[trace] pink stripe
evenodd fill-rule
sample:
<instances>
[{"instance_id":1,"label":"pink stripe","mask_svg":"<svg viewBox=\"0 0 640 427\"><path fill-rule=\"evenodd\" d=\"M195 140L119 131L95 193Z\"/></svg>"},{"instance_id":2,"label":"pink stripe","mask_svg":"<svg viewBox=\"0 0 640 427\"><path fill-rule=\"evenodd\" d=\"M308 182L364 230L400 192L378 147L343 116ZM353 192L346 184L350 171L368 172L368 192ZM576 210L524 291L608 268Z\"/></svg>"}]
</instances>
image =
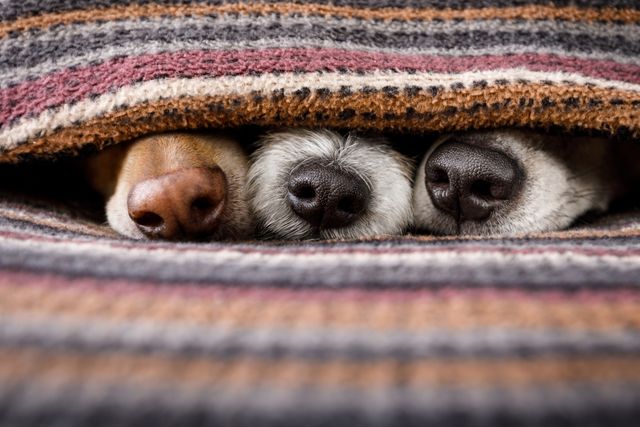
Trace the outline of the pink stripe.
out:
<instances>
[{"instance_id":1,"label":"pink stripe","mask_svg":"<svg viewBox=\"0 0 640 427\"><path fill-rule=\"evenodd\" d=\"M186 283L159 284L147 281L96 278L92 277L67 277L50 273L40 274L0 270L0 288L13 286L41 288L45 288L52 291L68 289L79 290L109 296L133 294L152 294L158 296L189 298L232 298L255 299L263 301L349 301L376 302L380 301L397 303L414 302L420 299L450 300L455 299L506 300L536 300L554 302L570 301L575 302L608 301L612 303L625 302L640 303L640 290L615 290L607 289L564 292L557 290L525 290L486 288L428 289L389 289L385 290L363 289L289 289L273 287L244 287L210 284L206 285Z\"/></svg>"},{"instance_id":2,"label":"pink stripe","mask_svg":"<svg viewBox=\"0 0 640 427\"><path fill-rule=\"evenodd\" d=\"M570 72L590 77L635 83L640 83L640 66L629 64L620 64L613 61L582 59L552 55L527 54L502 56L459 57L388 54L313 48L315 49L276 49L240 51L201 51L168 53L116 58L95 66L77 69L68 69L0 91L0 125L4 125L24 115L36 115L49 108L81 100L87 97L103 94L121 87L139 82L165 78L188 78L204 76L245 75L252 73L338 71L342 70L357 71L389 70L454 73L472 70L479 71L523 67L533 71L548 72Z\"/></svg>"}]
</instances>

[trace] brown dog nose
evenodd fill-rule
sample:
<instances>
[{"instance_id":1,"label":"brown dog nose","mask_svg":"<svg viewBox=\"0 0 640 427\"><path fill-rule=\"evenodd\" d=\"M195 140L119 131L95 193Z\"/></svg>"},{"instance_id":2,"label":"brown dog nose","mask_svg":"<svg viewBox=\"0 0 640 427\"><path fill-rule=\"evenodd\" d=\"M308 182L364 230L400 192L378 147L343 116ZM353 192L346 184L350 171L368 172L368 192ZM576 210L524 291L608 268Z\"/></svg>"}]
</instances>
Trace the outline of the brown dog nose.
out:
<instances>
[{"instance_id":1,"label":"brown dog nose","mask_svg":"<svg viewBox=\"0 0 640 427\"><path fill-rule=\"evenodd\" d=\"M148 237L176 240L206 237L214 232L219 224L219 219L224 209L227 193L227 183L225 173L218 167L197 167L181 169L140 182L133 187L128 196L128 207L129 215L139 229Z\"/></svg>"},{"instance_id":2,"label":"brown dog nose","mask_svg":"<svg viewBox=\"0 0 640 427\"><path fill-rule=\"evenodd\" d=\"M295 213L316 228L326 229L343 227L352 223L362 216L368 205L370 197L370 191L366 183L359 177L351 173L335 167L313 163L309 163L294 170L289 179L288 186L288 202Z\"/></svg>"},{"instance_id":3,"label":"brown dog nose","mask_svg":"<svg viewBox=\"0 0 640 427\"><path fill-rule=\"evenodd\" d=\"M520 190L523 175L517 163L505 154L486 148L452 140L444 143L437 147L426 162L425 169L425 185L432 201L437 208L455 217L457 221L468 220L480 221L487 218L495 208L504 204L515 197Z\"/></svg>"}]
</instances>

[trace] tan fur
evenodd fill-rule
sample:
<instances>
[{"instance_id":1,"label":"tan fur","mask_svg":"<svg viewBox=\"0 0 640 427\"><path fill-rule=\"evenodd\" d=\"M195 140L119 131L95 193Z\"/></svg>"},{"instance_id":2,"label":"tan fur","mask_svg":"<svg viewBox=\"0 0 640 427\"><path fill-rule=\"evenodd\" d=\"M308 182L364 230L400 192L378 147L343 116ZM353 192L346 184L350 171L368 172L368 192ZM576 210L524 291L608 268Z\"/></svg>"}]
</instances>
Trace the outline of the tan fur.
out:
<instances>
[{"instance_id":1,"label":"tan fur","mask_svg":"<svg viewBox=\"0 0 640 427\"><path fill-rule=\"evenodd\" d=\"M248 167L248 159L241 146L231 138L217 134L213 135L200 133L167 133L144 137L125 144L106 149L87 160L85 169L90 184L107 199L106 210L108 222L119 233L132 238L145 238L128 216L127 205L127 197L132 187L142 181L184 168L219 166L226 175L228 188L228 200L219 229L211 239L223 239L247 237L253 229L246 194L246 175Z\"/></svg>"}]
</instances>

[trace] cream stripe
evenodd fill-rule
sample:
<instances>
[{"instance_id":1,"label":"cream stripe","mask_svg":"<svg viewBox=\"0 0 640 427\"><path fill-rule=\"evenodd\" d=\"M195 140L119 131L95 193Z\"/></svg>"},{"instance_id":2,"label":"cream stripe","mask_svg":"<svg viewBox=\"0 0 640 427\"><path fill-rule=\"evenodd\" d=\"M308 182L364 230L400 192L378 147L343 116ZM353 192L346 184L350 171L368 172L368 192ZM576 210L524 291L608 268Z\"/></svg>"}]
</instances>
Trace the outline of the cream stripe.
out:
<instances>
[{"instance_id":1,"label":"cream stripe","mask_svg":"<svg viewBox=\"0 0 640 427\"><path fill-rule=\"evenodd\" d=\"M132 351L152 348L180 352L185 350L226 354L231 349L246 355L257 354L272 354L273 348L284 349L293 354L311 354L325 350L337 353L348 354L349 350L364 351L370 356L388 356L400 352L412 356L435 356L454 351L459 354L488 353L513 355L514 350L524 348L541 352L567 349L574 352L596 351L605 348L610 355L616 352L636 354L640 348L640 334L638 330L581 331L557 329L534 330L511 328L479 328L454 331L441 329L375 331L364 328L292 328L254 327L248 328L192 326L179 323L161 324L151 321L138 321L116 322L99 318L74 320L53 316L9 316L0 314L0 343L11 346L23 343L35 343L43 347L55 346L64 348L73 345L96 347L102 351L107 347L128 349Z\"/></svg>"},{"instance_id":2,"label":"cream stripe","mask_svg":"<svg viewBox=\"0 0 640 427\"><path fill-rule=\"evenodd\" d=\"M66 104L60 108L48 110L33 118L22 118L13 126L0 133L0 149L11 149L30 139L49 133L53 130L87 121L118 109L163 99L177 99L181 97L197 96L243 95L257 92L267 94L282 89L286 95L304 86L311 89L326 88L335 91L346 85L355 88L367 86L380 89L386 86L396 86L413 85L419 86L446 85L459 81L466 86L483 79L489 83L508 77L512 81L523 79L531 81L549 81L560 84L569 81L579 85L588 84L632 92L640 92L640 85L585 77L580 74L535 72L520 68L511 69L453 74L439 73L409 73L375 72L364 75L347 75L336 73L283 74L276 76L269 74L258 76L229 76L216 78L170 79L151 81L124 87L115 92L102 95L94 99L86 99L72 105Z\"/></svg>"}]
</instances>

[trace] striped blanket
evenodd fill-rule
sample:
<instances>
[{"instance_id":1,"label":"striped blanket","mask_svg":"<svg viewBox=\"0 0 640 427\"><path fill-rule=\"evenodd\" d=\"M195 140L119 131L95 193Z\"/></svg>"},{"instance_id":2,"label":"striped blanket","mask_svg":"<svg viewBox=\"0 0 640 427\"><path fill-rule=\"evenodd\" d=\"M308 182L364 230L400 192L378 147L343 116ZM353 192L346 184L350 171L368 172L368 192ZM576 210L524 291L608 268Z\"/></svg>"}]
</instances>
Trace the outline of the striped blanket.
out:
<instances>
[{"instance_id":1,"label":"striped blanket","mask_svg":"<svg viewBox=\"0 0 640 427\"><path fill-rule=\"evenodd\" d=\"M145 425L350 426L354 425L515 426L636 426L640 417L640 211L617 214L568 231L499 239L416 236L337 242L144 243L124 239L70 203L16 193L7 178L0 183L0 425ZM425 1L367 0L241 2L146 0L0 0L0 161L10 162L78 153L162 130L213 127L300 125L416 133L503 126L521 126L640 139L640 7L636 0L539 0Z\"/></svg>"}]
</instances>

